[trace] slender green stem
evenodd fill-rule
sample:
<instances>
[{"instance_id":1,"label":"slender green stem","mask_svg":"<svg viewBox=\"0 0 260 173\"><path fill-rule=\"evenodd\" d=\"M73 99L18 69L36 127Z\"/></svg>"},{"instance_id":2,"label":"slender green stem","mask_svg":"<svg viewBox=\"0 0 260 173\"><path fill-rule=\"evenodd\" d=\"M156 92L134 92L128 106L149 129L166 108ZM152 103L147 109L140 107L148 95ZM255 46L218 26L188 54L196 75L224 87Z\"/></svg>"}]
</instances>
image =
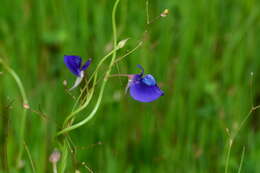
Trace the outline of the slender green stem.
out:
<instances>
[{"instance_id":1,"label":"slender green stem","mask_svg":"<svg viewBox=\"0 0 260 173\"><path fill-rule=\"evenodd\" d=\"M27 147L26 143L24 143L24 146L27 153L28 157L29 158L32 169L32 172L35 173L36 173L36 171L34 163L32 159L32 157L29 150L28 145Z\"/></svg>"},{"instance_id":2,"label":"slender green stem","mask_svg":"<svg viewBox=\"0 0 260 173\"><path fill-rule=\"evenodd\" d=\"M14 79L17 85L23 101L23 104L28 104L28 100L26 95L24 87L19 77L12 68L10 68L0 57L0 62L6 70ZM23 113L21 119L21 124L19 132L20 132L19 138L20 136L19 145L18 160L17 158L18 164L21 160L21 158L23 154L24 146L23 148L24 135L26 120L27 109L23 109Z\"/></svg>"},{"instance_id":3,"label":"slender green stem","mask_svg":"<svg viewBox=\"0 0 260 173\"><path fill-rule=\"evenodd\" d=\"M91 113L83 120L76 124L71 126L73 119L72 119L71 123L69 123L67 127L65 126L65 128L56 134L60 135L67 132L77 128L83 125L93 118L97 111L101 103L104 91L106 84L114 63L116 56L116 52L118 48L117 43L116 21L115 17L118 4L120 0L116 0L116 1L113 7L112 16L113 33L114 37L114 47L113 51L112 51L103 58L101 60L98 65L96 69L90 78L89 81L94 77L93 88L96 88L95 87L97 78L98 70L103 63L111 54L113 55L108 69L105 76L102 84L100 90L99 94L98 99ZM66 143L66 135L64 141L62 150L64 155L61 161L61 168L60 172L62 173L65 171L66 167L68 151L68 147ZM72 112L67 118L65 121L65 125L69 120L70 119L85 108L88 104L92 98L92 92L91 95L82 106L80 106L77 110ZM76 103L76 106L81 97L83 92L82 91ZM83 90L84 91L87 86L88 86L88 82ZM94 93L94 89L93 90Z\"/></svg>"},{"instance_id":4,"label":"slender green stem","mask_svg":"<svg viewBox=\"0 0 260 173\"><path fill-rule=\"evenodd\" d=\"M225 173L229 172L228 171L228 167L230 156L230 154L233 142L234 141L236 137L239 132L250 116L254 111L260 108L260 105L258 105L253 107L252 107L246 116L242 121L239 126L237 130L233 133L231 135L229 138L229 143L227 155L226 160L225 169Z\"/></svg>"},{"instance_id":5,"label":"slender green stem","mask_svg":"<svg viewBox=\"0 0 260 173\"><path fill-rule=\"evenodd\" d=\"M25 90L21 81L19 77L15 72L15 71L8 66L1 58L0 61L0 62L3 66L10 74L14 79L17 84L23 100L23 104L28 104L28 100L26 95Z\"/></svg>"},{"instance_id":6,"label":"slender green stem","mask_svg":"<svg viewBox=\"0 0 260 173\"><path fill-rule=\"evenodd\" d=\"M245 151L245 147L243 147L243 149L240 162L238 173L241 173L243 163L244 159Z\"/></svg>"},{"instance_id":7,"label":"slender green stem","mask_svg":"<svg viewBox=\"0 0 260 173\"><path fill-rule=\"evenodd\" d=\"M68 144L66 143L66 139L63 140L62 149L62 153L61 162L60 166L59 173L64 173L67 165L68 152L68 148L67 146Z\"/></svg>"},{"instance_id":8,"label":"slender green stem","mask_svg":"<svg viewBox=\"0 0 260 173\"><path fill-rule=\"evenodd\" d=\"M149 17L149 0L146 0L146 14L147 24L148 26L150 22Z\"/></svg>"},{"instance_id":9,"label":"slender green stem","mask_svg":"<svg viewBox=\"0 0 260 173\"><path fill-rule=\"evenodd\" d=\"M89 83L92 79L97 73L102 64L116 51L121 48L117 46L116 49L114 49L102 58L101 57L101 61L98 63L97 67L90 77L87 83L83 89L83 91L85 91L87 88ZM65 123L67 123L70 118L71 120L71 118L82 110L85 108L82 109L81 107L77 109L79 111L74 111L79 101L82 96L82 95L84 92L81 92L74 105L72 111L70 115L66 118ZM129 55L139 48L143 43L143 41L140 41L136 47L135 47L130 51L124 55L115 60L114 63L115 64L122 60L123 59L127 56ZM96 85L93 85L93 89L95 86ZM84 107L86 107L85 105ZM93 93L92 94L93 96Z\"/></svg>"},{"instance_id":10,"label":"slender green stem","mask_svg":"<svg viewBox=\"0 0 260 173\"><path fill-rule=\"evenodd\" d=\"M89 83L92 79L96 75L98 71L101 66L105 61L106 60L116 51L120 48L116 47L118 48L114 49L102 58L101 59L101 60L98 64L95 70L90 77L86 85L84 86L83 91L85 91L87 88ZM72 112L74 111L78 103L84 92L82 92L81 92L75 103L73 107ZM93 86L95 86L94 84Z\"/></svg>"},{"instance_id":11,"label":"slender green stem","mask_svg":"<svg viewBox=\"0 0 260 173\"><path fill-rule=\"evenodd\" d=\"M140 41L137 46L130 51L124 55L115 60L114 63L115 64L122 60L123 59L127 56L131 54L140 47L143 43L143 41Z\"/></svg>"},{"instance_id":12,"label":"slender green stem","mask_svg":"<svg viewBox=\"0 0 260 173\"><path fill-rule=\"evenodd\" d=\"M228 171L229 162L230 158L230 154L233 143L233 139L229 139L228 148L226 160L225 167L225 173L229 172Z\"/></svg>"},{"instance_id":13,"label":"slender green stem","mask_svg":"<svg viewBox=\"0 0 260 173\"><path fill-rule=\"evenodd\" d=\"M53 165L53 173L57 173L58 171L57 170L57 166L56 162L51 164Z\"/></svg>"},{"instance_id":14,"label":"slender green stem","mask_svg":"<svg viewBox=\"0 0 260 173\"><path fill-rule=\"evenodd\" d=\"M250 111L249 111L247 115L242 121L239 126L239 127L235 133L234 134L234 139L238 133L246 122L251 115L254 111L260 108L260 105L259 105L257 106L252 107Z\"/></svg>"},{"instance_id":15,"label":"slender green stem","mask_svg":"<svg viewBox=\"0 0 260 173\"><path fill-rule=\"evenodd\" d=\"M117 37L116 20L116 13L117 7L120 1L121 0L116 0L116 2L114 4L112 14L112 18L113 36L114 40L113 44L114 48L115 51L111 51L113 52L109 67L105 75L103 82L102 82L98 98L96 103L91 113L83 120L79 122L78 123L64 129L57 133L59 134L56 135L60 135L67 132L75 129L83 125L93 118L97 111L101 103L105 87L107 83L108 78L112 69L116 57L117 43ZM105 58L104 57L101 61L103 62ZM107 57L109 56L104 56Z\"/></svg>"},{"instance_id":16,"label":"slender green stem","mask_svg":"<svg viewBox=\"0 0 260 173\"><path fill-rule=\"evenodd\" d=\"M90 102L92 98L94 91L94 86L90 91L89 95L88 93L88 97L87 99L84 103L84 104L74 111L68 116L66 118L64 122L63 127L65 127L69 120L75 116L77 114L87 107L87 106Z\"/></svg>"},{"instance_id":17,"label":"slender green stem","mask_svg":"<svg viewBox=\"0 0 260 173\"><path fill-rule=\"evenodd\" d=\"M98 64L95 70L92 74L89 79L90 82L91 80L94 76L94 74L95 76L101 66L105 61L106 60L112 55L119 49L118 47L114 47L114 49L102 58Z\"/></svg>"},{"instance_id":18,"label":"slender green stem","mask_svg":"<svg viewBox=\"0 0 260 173\"><path fill-rule=\"evenodd\" d=\"M109 75L109 77L130 77L132 75L126 74L113 74Z\"/></svg>"}]
</instances>

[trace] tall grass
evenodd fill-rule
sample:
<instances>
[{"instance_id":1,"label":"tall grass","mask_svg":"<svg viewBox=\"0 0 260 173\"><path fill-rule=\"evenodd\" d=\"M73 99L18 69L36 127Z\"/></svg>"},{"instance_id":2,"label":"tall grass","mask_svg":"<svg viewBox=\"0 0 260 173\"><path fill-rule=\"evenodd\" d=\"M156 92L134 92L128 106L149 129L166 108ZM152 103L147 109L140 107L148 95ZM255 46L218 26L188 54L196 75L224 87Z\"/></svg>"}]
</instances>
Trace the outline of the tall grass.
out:
<instances>
[{"instance_id":1,"label":"tall grass","mask_svg":"<svg viewBox=\"0 0 260 173\"><path fill-rule=\"evenodd\" d=\"M98 1L70 1L34 0L30 1L20 0L2 0L0 7L0 54L4 61L19 77L27 95L30 108L27 112L27 120L23 142L20 138L23 107L23 103L17 83L1 64L0 69L0 172L34 172L41 173L52 172L52 165L48 159L54 148L59 148L62 153L58 166L61 172L74 172L78 169L82 172L155 172L195 172L260 172L259 125L259 112L256 108L259 103L259 70L260 63L258 47L260 43L259 34L260 2L252 0L213 0L209 1L199 0L195 2L191 0L176 1L168 0L163 1L149 0L137 1L121 0L115 17L117 25L117 39L114 39L111 18L114 2L106 0ZM142 45L118 62L116 68L111 69L111 73L138 73L137 64L143 64L146 73L154 74L166 95L153 103L145 104L134 101L129 96L124 94L126 79L111 78L107 81L100 105L94 117L81 127L69 132L65 141L68 145L63 149L59 142L64 141L62 137L57 138L55 134L66 127L63 123L71 111L75 102L73 98L80 95L79 89L69 94L63 86L64 79L71 85L74 79L63 63L63 54L77 54L85 59L92 57L93 63L88 70L87 79L94 78L95 70L106 54L114 54L115 40L121 40L130 38L124 48L117 51L116 55L119 59L137 46L141 40ZM76 115L72 115L73 124L83 121L91 112L95 106L103 79L109 66L110 55L99 69L99 76L92 100ZM170 12L168 16L157 20L147 27L147 22L151 21L161 14L166 7ZM17 169L17 160L20 146L25 147L20 164ZM227 145L235 131L235 135L231 148ZM83 94L84 99L90 98L91 90ZM252 84L250 72L254 72L254 80ZM250 116L245 117L250 110Z\"/></svg>"}]
</instances>

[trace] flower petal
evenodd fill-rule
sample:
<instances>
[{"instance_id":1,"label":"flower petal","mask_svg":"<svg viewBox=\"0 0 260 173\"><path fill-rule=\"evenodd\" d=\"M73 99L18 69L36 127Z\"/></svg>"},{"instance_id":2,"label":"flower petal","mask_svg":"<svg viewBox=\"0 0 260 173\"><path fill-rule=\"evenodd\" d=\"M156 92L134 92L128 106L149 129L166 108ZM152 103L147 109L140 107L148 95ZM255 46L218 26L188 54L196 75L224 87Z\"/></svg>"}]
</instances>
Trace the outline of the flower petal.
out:
<instances>
[{"instance_id":1,"label":"flower petal","mask_svg":"<svg viewBox=\"0 0 260 173\"><path fill-rule=\"evenodd\" d=\"M142 102L151 102L157 99L161 96L164 95L164 92L156 85L151 86L147 85L141 81L132 81L134 82L130 85L130 89L129 89L131 97L136 100Z\"/></svg>"},{"instance_id":2,"label":"flower petal","mask_svg":"<svg viewBox=\"0 0 260 173\"><path fill-rule=\"evenodd\" d=\"M89 66L91 63L92 59L91 58L87 60L85 64L81 67L81 70L85 71Z\"/></svg>"},{"instance_id":3,"label":"flower petal","mask_svg":"<svg viewBox=\"0 0 260 173\"><path fill-rule=\"evenodd\" d=\"M149 86L152 86L156 85L156 81L155 78L150 74L145 75L142 79L142 82Z\"/></svg>"},{"instance_id":4,"label":"flower petal","mask_svg":"<svg viewBox=\"0 0 260 173\"><path fill-rule=\"evenodd\" d=\"M65 55L64 57L64 61L66 65L73 74L77 76L80 76L80 73L81 69L80 71L81 63L82 61L80 56L69 55Z\"/></svg>"},{"instance_id":5,"label":"flower petal","mask_svg":"<svg viewBox=\"0 0 260 173\"><path fill-rule=\"evenodd\" d=\"M70 91L74 89L79 86L79 85L82 81L84 77L84 71L81 71L80 74L80 76L76 78L76 82L75 80L74 85L68 90Z\"/></svg>"}]
</instances>

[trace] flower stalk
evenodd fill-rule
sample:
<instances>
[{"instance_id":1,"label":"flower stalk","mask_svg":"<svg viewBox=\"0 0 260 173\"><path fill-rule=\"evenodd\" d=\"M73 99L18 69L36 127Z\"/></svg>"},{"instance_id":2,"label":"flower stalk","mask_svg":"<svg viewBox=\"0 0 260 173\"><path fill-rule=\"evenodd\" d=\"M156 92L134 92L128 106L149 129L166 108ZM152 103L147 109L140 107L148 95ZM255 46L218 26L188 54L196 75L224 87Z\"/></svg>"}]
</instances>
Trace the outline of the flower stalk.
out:
<instances>
[{"instance_id":1,"label":"flower stalk","mask_svg":"<svg viewBox=\"0 0 260 173\"><path fill-rule=\"evenodd\" d=\"M2 64L4 68L13 78L17 85L22 98L23 105L28 105L29 107L28 101L24 87L19 77L14 70L7 65L1 57L0 59L0 64ZM20 137L19 144L19 148L17 160L17 166L23 160L21 159L24 151L24 145L23 147L24 139L25 126L26 122L27 112L28 109L24 108L23 111L21 119L21 124L19 132L19 139Z\"/></svg>"},{"instance_id":2,"label":"flower stalk","mask_svg":"<svg viewBox=\"0 0 260 173\"><path fill-rule=\"evenodd\" d=\"M113 7L112 14L112 20L113 38L113 42L114 50L116 51L113 51L111 60L107 71L104 78L103 82L102 82L100 90L97 101L93 109L90 114L86 118L79 122L64 129L57 133L59 134L56 135L60 135L68 132L82 126L83 125L93 118L97 111L100 106L103 96L103 95L108 78L110 74L116 58L117 53L116 55L117 49L118 49L121 47L117 45L117 37L116 18L116 11L120 0L116 0ZM107 56L106 55L103 59L104 62L104 60ZM97 75L97 74L98 73L94 74Z\"/></svg>"}]
</instances>

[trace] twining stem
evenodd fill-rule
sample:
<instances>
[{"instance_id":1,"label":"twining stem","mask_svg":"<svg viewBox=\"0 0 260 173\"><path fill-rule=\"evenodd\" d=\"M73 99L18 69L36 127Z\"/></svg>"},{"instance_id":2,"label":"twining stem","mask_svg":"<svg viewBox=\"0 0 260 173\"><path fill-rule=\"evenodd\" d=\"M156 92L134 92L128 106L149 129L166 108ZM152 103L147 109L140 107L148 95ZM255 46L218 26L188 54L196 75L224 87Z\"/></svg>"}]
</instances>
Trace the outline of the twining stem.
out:
<instances>
[{"instance_id":1,"label":"twining stem","mask_svg":"<svg viewBox=\"0 0 260 173\"><path fill-rule=\"evenodd\" d=\"M96 103L92 111L89 115L88 117L87 117L83 120L79 122L78 123L64 129L57 133L59 134L56 135L60 135L67 132L75 129L83 125L93 118L97 111L101 103L105 87L107 83L108 78L110 74L116 57L117 43L117 36L116 19L116 11L120 0L116 0L116 1L114 4L112 12L112 20L113 36L114 40L113 42L114 50L116 51L113 51L112 58L110 62L109 66L104 78L103 82L102 82L98 98Z\"/></svg>"},{"instance_id":2,"label":"twining stem","mask_svg":"<svg viewBox=\"0 0 260 173\"><path fill-rule=\"evenodd\" d=\"M82 91L76 100L76 101L73 107L72 111L66 118L64 122L63 127L65 128L66 125L70 119L71 119L77 114L83 110L84 110L91 100L93 95L96 82L95 82L97 77L97 73L102 64L117 50L121 48L118 48L118 44L116 48L117 49L114 49L101 59L102 60L98 63L97 67L88 80L87 83L82 90ZM85 104L78 106L80 107L76 109L76 107L81 99L84 92L87 88L89 83L92 79L94 77L93 87L94 88L90 89L87 100L83 103ZM136 47L135 47L124 55L120 57L117 59L115 59L114 64L116 64L139 48L143 43L143 41L140 41L137 45ZM114 73L113 75L109 75L109 77L114 77L116 76ZM130 77L129 75L125 75L125 77ZM123 76L123 74L119 74L122 76ZM118 74L117 76L119 76Z\"/></svg>"},{"instance_id":3,"label":"twining stem","mask_svg":"<svg viewBox=\"0 0 260 173\"><path fill-rule=\"evenodd\" d=\"M57 136L63 134L79 127L83 125L88 122L91 118L93 118L97 111L101 103L101 102L103 95L104 90L108 79L108 77L112 69L113 64L116 57L116 52L118 48L117 45L117 41L116 22L115 17L118 4L120 0L116 0L116 1L113 7L112 16L113 33L114 37L114 49L107 55L103 58L101 60L98 65L96 69L90 78L89 81L94 77L93 88L95 87L97 78L98 70L102 64L111 54L113 55L108 69L106 73L105 77L101 86L99 94L98 99L91 113L83 120L76 124L71 126L72 123L74 119L72 119L70 123L66 127L66 122L79 112L86 106L84 105L79 108L75 112L74 109L65 122L65 126L64 129L57 133ZM65 138L63 142L63 146L62 150L63 152L63 156L61 162L61 166L60 173L65 173L64 172L66 168L68 152L68 148L69 144L66 143L67 138L65 134ZM79 97L74 106L75 109L75 107L82 96L82 92ZM84 91L88 85L88 82L83 90ZM88 101L84 102L87 106L88 102ZM93 91L94 93L94 88Z\"/></svg>"},{"instance_id":4,"label":"twining stem","mask_svg":"<svg viewBox=\"0 0 260 173\"><path fill-rule=\"evenodd\" d=\"M73 118L76 114L80 112L87 107L87 106L91 100L94 92L94 86L90 91L88 95L88 97L86 101L85 100L84 104L74 111L70 113L70 115L66 117L65 121L64 122L63 127L65 127L71 118Z\"/></svg>"},{"instance_id":5,"label":"twining stem","mask_svg":"<svg viewBox=\"0 0 260 173\"><path fill-rule=\"evenodd\" d=\"M97 77L97 73L102 64L116 51L120 48L115 48L117 49L114 49L101 59L101 60L98 64L95 70L90 77L87 83L80 94L76 101L74 105L71 113L69 116L69 118L67 116L66 121L67 121L73 116L76 114L73 112L76 112L76 111L75 111L74 111L79 102L82 97L83 93L85 92L82 92L86 90L88 86L90 81L91 81L93 77ZM93 89L94 87L96 85L93 85ZM81 111L77 111L78 114L78 112L79 112ZM78 109L80 109L79 107ZM71 114L73 114L75 114L73 115ZM94 80L95 82L95 79Z\"/></svg>"},{"instance_id":6,"label":"twining stem","mask_svg":"<svg viewBox=\"0 0 260 173\"><path fill-rule=\"evenodd\" d=\"M11 68L5 63L3 59L0 58L0 62L6 70L13 78L15 81L17 85L22 98L23 104L26 105L28 104L28 100L26 95L25 90L21 81L19 77L12 68ZM26 120L27 109L23 109L23 113L21 119L20 128L19 133L20 131L19 138L20 136L19 145L18 158L17 156L18 165L21 160L21 158L23 154L24 149L23 145L24 139L24 135Z\"/></svg>"}]
</instances>

